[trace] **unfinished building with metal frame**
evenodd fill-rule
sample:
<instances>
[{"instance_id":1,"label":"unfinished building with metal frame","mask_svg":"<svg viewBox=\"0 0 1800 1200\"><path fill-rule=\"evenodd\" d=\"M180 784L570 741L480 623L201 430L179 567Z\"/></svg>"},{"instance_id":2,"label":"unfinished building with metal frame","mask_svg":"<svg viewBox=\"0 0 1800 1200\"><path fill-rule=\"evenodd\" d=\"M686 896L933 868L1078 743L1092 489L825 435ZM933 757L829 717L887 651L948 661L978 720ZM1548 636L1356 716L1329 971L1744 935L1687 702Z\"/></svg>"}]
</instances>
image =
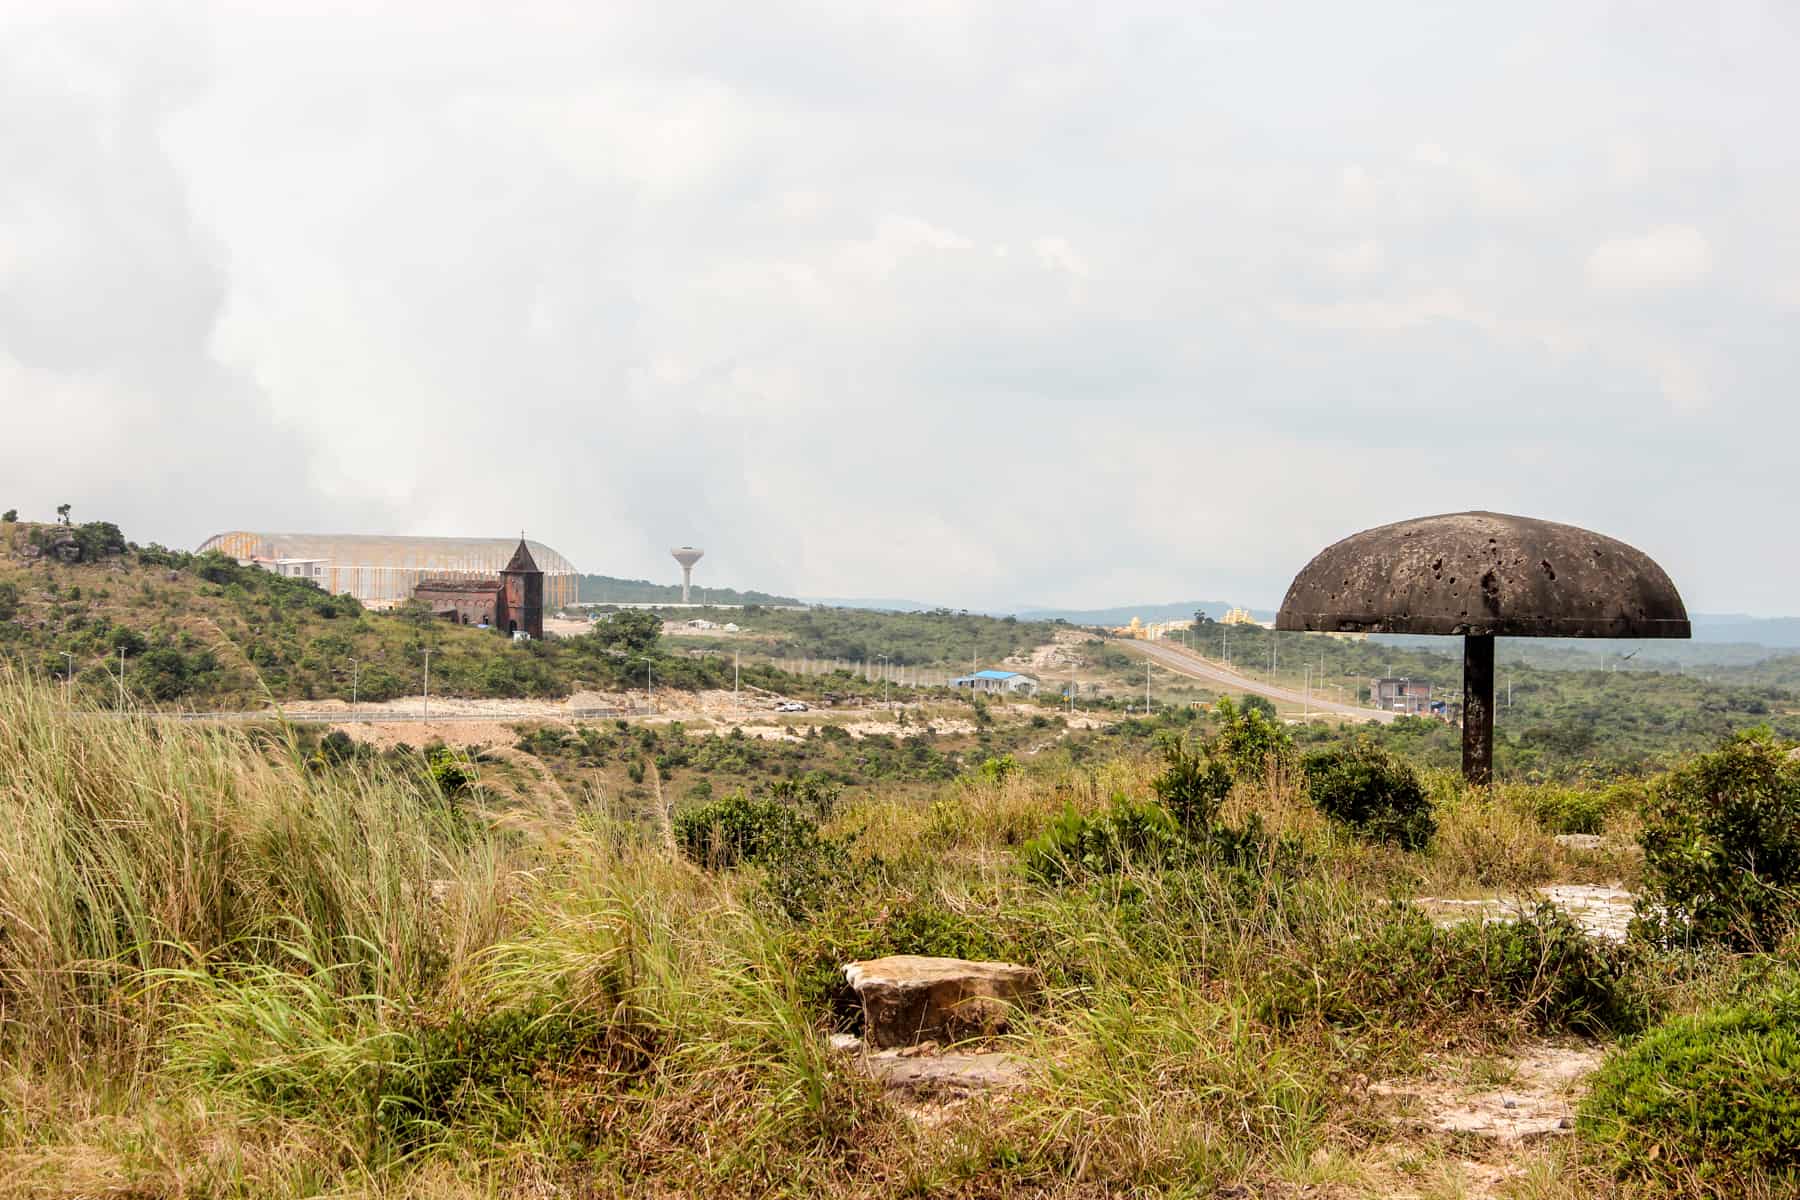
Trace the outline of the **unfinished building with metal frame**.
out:
<instances>
[{"instance_id":1,"label":"unfinished building with metal frame","mask_svg":"<svg viewBox=\"0 0 1800 1200\"><path fill-rule=\"evenodd\" d=\"M416 587L426 580L478 579L497 575L509 562L521 539L364 535L341 535L229 531L212 536L199 546L199 552L217 551L286 576L306 578L332 595L348 593L370 608L392 607L412 598ZM542 543L526 540L532 558L545 577L543 603L549 610L577 602L580 572L566 557Z\"/></svg>"}]
</instances>

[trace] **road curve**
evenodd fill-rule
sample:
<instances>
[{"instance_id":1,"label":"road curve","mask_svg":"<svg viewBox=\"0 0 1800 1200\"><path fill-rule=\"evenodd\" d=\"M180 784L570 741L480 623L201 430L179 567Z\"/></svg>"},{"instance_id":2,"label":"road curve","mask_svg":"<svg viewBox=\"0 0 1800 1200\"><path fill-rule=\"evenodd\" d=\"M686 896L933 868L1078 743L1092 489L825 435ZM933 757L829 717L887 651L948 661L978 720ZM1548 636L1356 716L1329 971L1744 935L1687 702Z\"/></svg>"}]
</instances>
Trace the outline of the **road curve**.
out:
<instances>
[{"instance_id":1,"label":"road curve","mask_svg":"<svg viewBox=\"0 0 1800 1200\"><path fill-rule=\"evenodd\" d=\"M1176 673L1230 690L1261 695L1273 701L1298 707L1310 706L1312 711L1342 715L1390 724L1398 714L1380 710L1330 701L1315 695L1309 698L1302 692L1251 679L1206 659L1176 644L1130 639L1115 639L1123 649L1139 651L1158 665Z\"/></svg>"}]
</instances>

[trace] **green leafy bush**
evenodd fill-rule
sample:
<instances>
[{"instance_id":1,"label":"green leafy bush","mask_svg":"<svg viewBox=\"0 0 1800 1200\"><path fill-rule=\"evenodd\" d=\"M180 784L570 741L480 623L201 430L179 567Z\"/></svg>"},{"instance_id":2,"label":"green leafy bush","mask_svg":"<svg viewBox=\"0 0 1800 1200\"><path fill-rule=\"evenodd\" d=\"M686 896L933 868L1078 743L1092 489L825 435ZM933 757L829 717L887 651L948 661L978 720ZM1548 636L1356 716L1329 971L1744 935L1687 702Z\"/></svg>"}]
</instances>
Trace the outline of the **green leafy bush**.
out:
<instances>
[{"instance_id":1,"label":"green leafy bush","mask_svg":"<svg viewBox=\"0 0 1800 1200\"><path fill-rule=\"evenodd\" d=\"M447 747L439 746L430 752L427 759L427 772L433 783L443 796L453 798L466 792L476 781L476 773L472 764Z\"/></svg>"},{"instance_id":2,"label":"green leafy bush","mask_svg":"<svg viewBox=\"0 0 1800 1200\"><path fill-rule=\"evenodd\" d=\"M1159 800L1185 831L1191 834L1210 829L1216 821L1220 809L1232 786L1232 772L1225 763L1209 754L1190 752L1177 740L1172 738L1164 744L1165 768L1151 784Z\"/></svg>"},{"instance_id":3,"label":"green leafy bush","mask_svg":"<svg viewBox=\"0 0 1800 1200\"><path fill-rule=\"evenodd\" d=\"M1003 754L983 760L977 772L984 782L999 784L1016 774L1020 769L1020 765L1012 754Z\"/></svg>"},{"instance_id":4,"label":"green leafy bush","mask_svg":"<svg viewBox=\"0 0 1800 1200\"><path fill-rule=\"evenodd\" d=\"M1282 1023L1309 1017L1340 1027L1447 1024L1471 1020L1487 1025L1592 1034L1630 1032L1646 1023L1648 1003L1634 983L1634 953L1621 945L1593 940L1563 912L1546 903L1517 922L1465 922L1441 928L1411 905L1400 904L1375 929L1334 940L1304 959L1278 963L1265 983L1266 1015Z\"/></svg>"},{"instance_id":5,"label":"green leafy bush","mask_svg":"<svg viewBox=\"0 0 1800 1200\"><path fill-rule=\"evenodd\" d=\"M1540 825L1552 834L1598 834L1602 832L1610 806L1607 793L1587 790L1545 786L1533 797L1532 806L1533 812Z\"/></svg>"},{"instance_id":6,"label":"green leafy bush","mask_svg":"<svg viewBox=\"0 0 1800 1200\"><path fill-rule=\"evenodd\" d=\"M1646 861L1636 930L1662 943L1717 942L1738 950L1772 949L1800 918L1800 762L1790 757L1766 728L1738 734L1712 753L1699 755L1652 783L1645 809L1641 841Z\"/></svg>"},{"instance_id":7,"label":"green leafy bush","mask_svg":"<svg viewBox=\"0 0 1800 1200\"><path fill-rule=\"evenodd\" d=\"M1407 764L1364 737L1349 744L1308 755L1303 766L1311 801L1329 816L1372 840L1396 843L1408 849L1418 849L1428 842L1436 828L1431 805L1415 773Z\"/></svg>"},{"instance_id":8,"label":"green leafy bush","mask_svg":"<svg viewBox=\"0 0 1800 1200\"><path fill-rule=\"evenodd\" d=\"M1578 1115L1578 1129L1607 1149L1621 1171L1690 1195L1697 1181L1708 1181L1711 1192L1735 1179L1800 1187L1800 988L1789 986L1752 1000L1666 1021L1608 1060L1597 1074Z\"/></svg>"},{"instance_id":9,"label":"green leafy bush","mask_svg":"<svg viewBox=\"0 0 1800 1200\"><path fill-rule=\"evenodd\" d=\"M1236 705L1229 696L1217 701L1213 711L1220 727L1206 745L1209 756L1222 762L1237 779L1262 779L1269 770L1286 770L1293 765L1295 751L1291 735L1262 706Z\"/></svg>"},{"instance_id":10,"label":"green leafy bush","mask_svg":"<svg viewBox=\"0 0 1800 1200\"><path fill-rule=\"evenodd\" d=\"M1039 883L1063 882L1084 874L1116 874L1130 865L1157 867L1181 858L1187 846L1180 827L1172 815L1156 801L1136 801L1118 794L1109 809L1094 815L1083 814L1071 807L1065 808L1042 834L1028 842L1022 850L1026 875Z\"/></svg>"},{"instance_id":11,"label":"green leafy bush","mask_svg":"<svg viewBox=\"0 0 1800 1200\"><path fill-rule=\"evenodd\" d=\"M733 794L678 814L673 826L677 845L686 858L710 869L723 870L748 865L765 869L764 892L788 917L800 918L825 906L841 888L852 883L853 867L845 846L820 834L816 820L780 799Z\"/></svg>"}]
</instances>

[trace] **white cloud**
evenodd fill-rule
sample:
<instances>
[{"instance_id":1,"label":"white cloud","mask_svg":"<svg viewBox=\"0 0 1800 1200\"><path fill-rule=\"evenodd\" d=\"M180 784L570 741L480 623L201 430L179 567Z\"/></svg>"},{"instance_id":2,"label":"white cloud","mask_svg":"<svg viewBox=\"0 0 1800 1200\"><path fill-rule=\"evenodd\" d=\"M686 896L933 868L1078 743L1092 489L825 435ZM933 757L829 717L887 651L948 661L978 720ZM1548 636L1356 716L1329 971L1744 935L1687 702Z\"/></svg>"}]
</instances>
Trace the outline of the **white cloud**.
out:
<instances>
[{"instance_id":1,"label":"white cloud","mask_svg":"<svg viewBox=\"0 0 1800 1200\"><path fill-rule=\"evenodd\" d=\"M1698 230L1685 226L1664 226L1641 235L1612 238L1600 244L1587 257L1586 272L1589 283L1598 289L1610 291L1637 291L1662 289L1689 285L1706 277L1712 269L1712 254L1707 239Z\"/></svg>"},{"instance_id":2,"label":"white cloud","mask_svg":"<svg viewBox=\"0 0 1800 1200\"><path fill-rule=\"evenodd\" d=\"M1041 237L1031 244L1040 262L1053 269L1064 272L1078 279L1086 279L1089 275L1089 268L1085 260L1062 237Z\"/></svg>"},{"instance_id":3,"label":"white cloud","mask_svg":"<svg viewBox=\"0 0 1800 1200\"><path fill-rule=\"evenodd\" d=\"M1800 52L1778 27L1745 43L1727 78L1701 59L1647 83L1636 64L1684 49L1691 30L1645 28L1641 55L1619 56L1592 35L1599 0L1490 14L1458 8L1426 29L1389 12L1243 6L1227 48L1185 9L1127 6L1094 23L1021 5L882 15L773 1L679 22L648 0L492 15L455 3L441 21L390 5L351 21L326 6L108 10L0 5L0 107L33 120L0 124L0 417L1 506L127 515L133 537L192 543L221 525L344 526L453 534L529 528L589 569L638 576L668 571L667 544L704 543L711 580L822 594L911 594L952 603L1103 602L1212 593L1268 602L1323 540L1428 505L1482 503L1571 520L1618 510L1679 549L1722 604L1792 608L1800 565L1745 576L1737 499L1755 476L1766 508L1800 507L1786 456L1800 432L1784 383L1800 372L1800 346L1786 336L1800 243L1800 173L1780 151L1800 89L1785 67ZM1594 290L1672 289L1660 304L1594 304ZM68 412L93 454L44 454ZM1759 256L1726 256L1693 230L1727 230ZM1368 488L1369 466L1425 482L1413 491ZM1525 57L1496 51L1496 30L1532 45ZM997 461L1018 486L982 486Z\"/></svg>"},{"instance_id":4,"label":"white cloud","mask_svg":"<svg viewBox=\"0 0 1800 1200\"><path fill-rule=\"evenodd\" d=\"M1324 252L1323 259L1329 270L1340 276L1357 278L1380 273L1385 266L1386 256L1383 244L1372 239L1364 239L1338 246Z\"/></svg>"}]
</instances>

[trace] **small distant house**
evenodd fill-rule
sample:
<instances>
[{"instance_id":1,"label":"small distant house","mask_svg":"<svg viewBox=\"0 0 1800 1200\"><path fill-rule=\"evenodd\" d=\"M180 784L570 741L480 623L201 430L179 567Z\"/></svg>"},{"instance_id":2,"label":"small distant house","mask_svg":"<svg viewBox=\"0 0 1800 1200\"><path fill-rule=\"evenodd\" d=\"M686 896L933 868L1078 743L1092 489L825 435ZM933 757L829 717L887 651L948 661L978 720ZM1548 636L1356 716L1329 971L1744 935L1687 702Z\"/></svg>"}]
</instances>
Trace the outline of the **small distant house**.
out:
<instances>
[{"instance_id":1,"label":"small distant house","mask_svg":"<svg viewBox=\"0 0 1800 1200\"><path fill-rule=\"evenodd\" d=\"M1377 709L1413 715L1430 715L1433 711L1432 686L1429 682L1415 681L1400 677L1383 677L1370 680L1371 706ZM1441 701L1437 708L1442 709Z\"/></svg>"},{"instance_id":2,"label":"small distant house","mask_svg":"<svg viewBox=\"0 0 1800 1200\"><path fill-rule=\"evenodd\" d=\"M952 687L978 693L988 693L1034 695L1039 685L1035 678L1016 672L987 669L956 678L951 681Z\"/></svg>"}]
</instances>

